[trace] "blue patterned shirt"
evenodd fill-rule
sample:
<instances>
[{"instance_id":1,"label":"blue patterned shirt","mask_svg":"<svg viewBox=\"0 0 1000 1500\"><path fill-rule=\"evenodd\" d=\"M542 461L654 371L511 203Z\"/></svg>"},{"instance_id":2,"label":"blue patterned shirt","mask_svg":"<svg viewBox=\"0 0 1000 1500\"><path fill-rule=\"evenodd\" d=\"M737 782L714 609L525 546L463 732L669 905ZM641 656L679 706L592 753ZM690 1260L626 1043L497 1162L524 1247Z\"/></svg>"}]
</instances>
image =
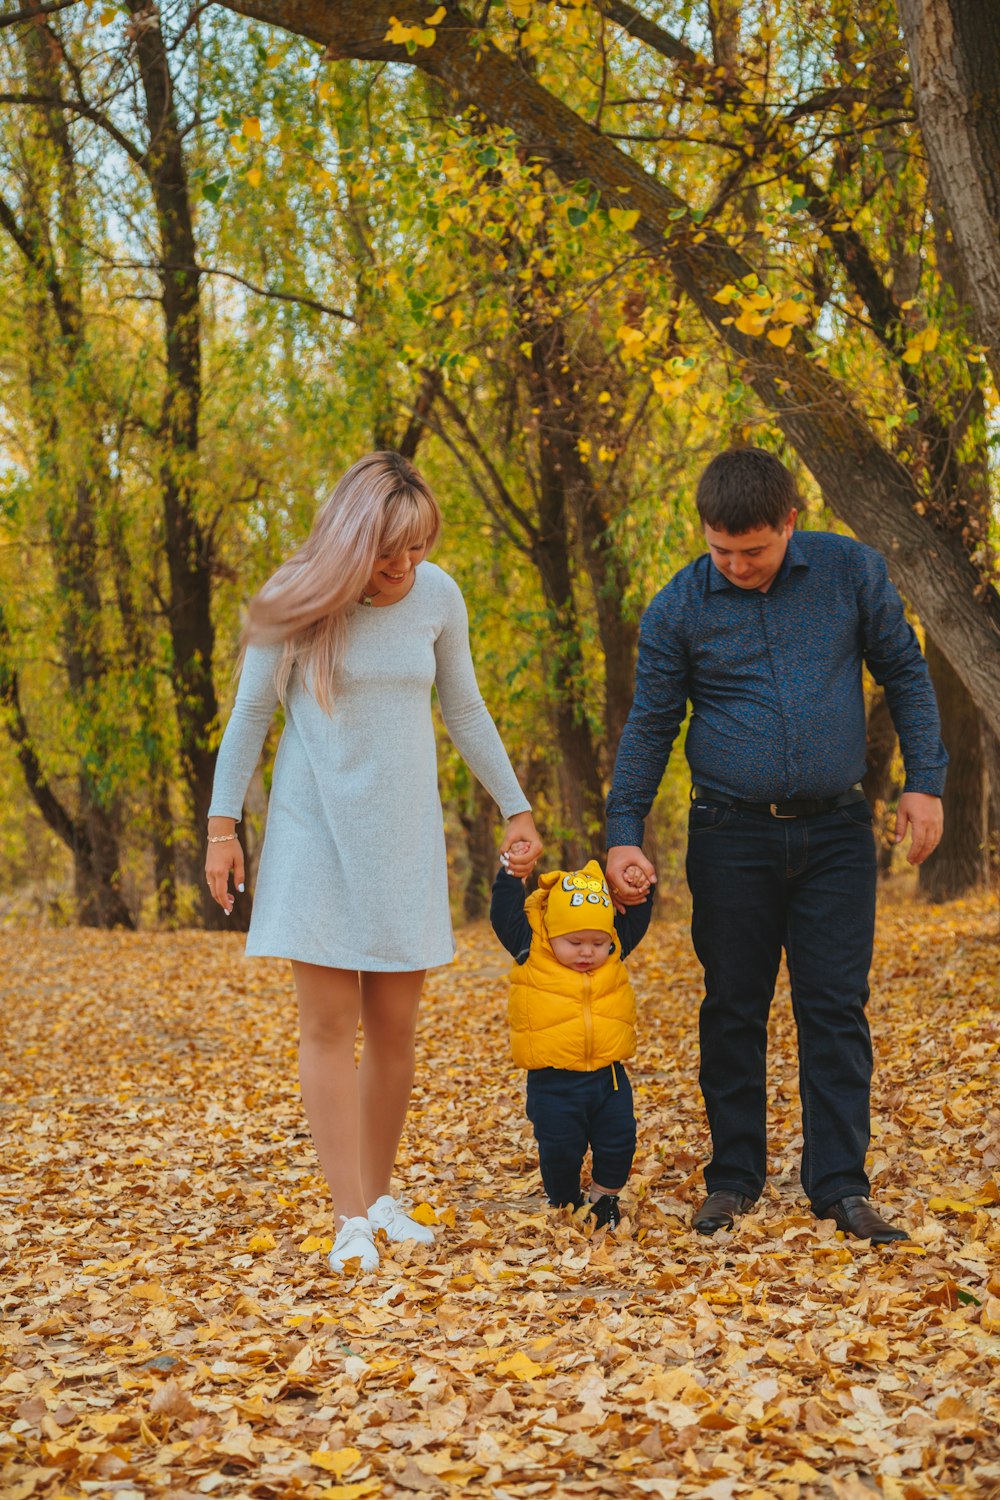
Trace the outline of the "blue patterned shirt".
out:
<instances>
[{"instance_id":1,"label":"blue patterned shirt","mask_svg":"<svg viewBox=\"0 0 1000 1500\"><path fill-rule=\"evenodd\" d=\"M676 574L647 607L641 625L634 701L618 749L608 808L608 846L641 845L643 828L690 699L693 708L685 748L694 782L742 800L764 802L835 796L861 780L866 768L866 718L861 669L863 661L884 690L901 745L908 791L942 795L947 762L934 693L924 658L881 554L857 541L832 533L798 532L791 537L781 569L766 593L731 585L706 554Z\"/></svg>"}]
</instances>

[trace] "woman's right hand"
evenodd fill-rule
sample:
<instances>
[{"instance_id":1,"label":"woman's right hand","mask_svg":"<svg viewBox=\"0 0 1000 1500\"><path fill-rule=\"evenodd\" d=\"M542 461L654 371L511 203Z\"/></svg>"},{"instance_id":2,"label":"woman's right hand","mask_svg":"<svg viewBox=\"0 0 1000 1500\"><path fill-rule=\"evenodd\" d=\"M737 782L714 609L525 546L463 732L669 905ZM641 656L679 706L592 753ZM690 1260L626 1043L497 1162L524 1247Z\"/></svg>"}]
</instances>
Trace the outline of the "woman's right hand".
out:
<instances>
[{"instance_id":1,"label":"woman's right hand","mask_svg":"<svg viewBox=\"0 0 1000 1500\"><path fill-rule=\"evenodd\" d=\"M227 916L231 914L235 901L235 896L229 888L229 876L232 872L234 889L240 892L244 890L245 875L244 858L241 845L237 837L226 837L223 841L207 844L205 872L209 891L212 897L223 909ZM209 836L218 838L235 833L235 819L211 819L209 825Z\"/></svg>"}]
</instances>

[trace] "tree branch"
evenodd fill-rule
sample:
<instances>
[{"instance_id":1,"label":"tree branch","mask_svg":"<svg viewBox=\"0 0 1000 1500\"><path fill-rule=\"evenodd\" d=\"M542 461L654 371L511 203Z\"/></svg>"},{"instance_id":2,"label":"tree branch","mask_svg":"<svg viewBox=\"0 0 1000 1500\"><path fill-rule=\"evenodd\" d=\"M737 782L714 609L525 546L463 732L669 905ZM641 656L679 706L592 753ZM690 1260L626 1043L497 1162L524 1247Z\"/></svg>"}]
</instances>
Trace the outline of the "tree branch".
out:
<instances>
[{"instance_id":1,"label":"tree branch","mask_svg":"<svg viewBox=\"0 0 1000 1500\"><path fill-rule=\"evenodd\" d=\"M23 22L36 20L47 15L59 12L79 3L79 0L50 0L50 3L38 4L23 8L19 11L0 14L0 29L15 25Z\"/></svg>"},{"instance_id":2,"label":"tree branch","mask_svg":"<svg viewBox=\"0 0 1000 1500\"><path fill-rule=\"evenodd\" d=\"M143 152L101 111L81 100L66 99L60 96L29 93L0 93L0 104L17 105L70 111L99 125L122 149L139 168L146 172L148 164L148 154Z\"/></svg>"}]
</instances>

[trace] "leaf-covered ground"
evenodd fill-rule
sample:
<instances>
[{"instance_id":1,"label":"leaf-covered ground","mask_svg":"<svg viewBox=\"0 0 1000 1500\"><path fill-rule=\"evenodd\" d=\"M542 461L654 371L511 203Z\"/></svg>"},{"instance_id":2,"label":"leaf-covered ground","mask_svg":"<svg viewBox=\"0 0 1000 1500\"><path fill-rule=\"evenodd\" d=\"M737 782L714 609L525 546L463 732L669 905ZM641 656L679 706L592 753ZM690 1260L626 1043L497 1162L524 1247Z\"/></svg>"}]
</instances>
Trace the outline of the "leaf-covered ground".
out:
<instances>
[{"instance_id":1,"label":"leaf-covered ground","mask_svg":"<svg viewBox=\"0 0 1000 1500\"><path fill-rule=\"evenodd\" d=\"M642 1006L641 1052L634 1069L641 1147L620 1232L588 1238L572 1221L543 1207L519 1077L506 1061L504 957L484 927L464 931L457 964L431 975L422 1014L418 1084L398 1184L443 1221L434 1248L398 1248L372 1277L343 1281L325 1267L330 1214L298 1105L291 994L284 964L243 960L238 937L25 930L0 932L3 991L2 1208L4 1363L0 1373L0 1495L26 1497L436 1496L893 1497L1000 1495L1000 1127L997 915L982 902L935 910L903 903L882 910L871 1009L878 1056L872 1176L880 1205L912 1229L912 1243L877 1252L810 1218L797 1181L796 1065L787 996L776 1005L772 1044L772 1173L765 1198L733 1235L705 1241L687 1227L707 1144L696 1081L697 972L682 923L658 922L630 963Z\"/></svg>"}]
</instances>

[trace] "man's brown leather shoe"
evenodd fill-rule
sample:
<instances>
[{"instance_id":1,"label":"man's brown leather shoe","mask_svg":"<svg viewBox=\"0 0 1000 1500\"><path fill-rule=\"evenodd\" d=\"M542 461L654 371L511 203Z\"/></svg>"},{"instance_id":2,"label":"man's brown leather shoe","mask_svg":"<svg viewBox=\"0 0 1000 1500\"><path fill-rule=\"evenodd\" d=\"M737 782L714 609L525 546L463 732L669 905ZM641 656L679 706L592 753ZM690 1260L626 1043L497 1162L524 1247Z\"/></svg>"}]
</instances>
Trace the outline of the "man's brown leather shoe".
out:
<instances>
[{"instance_id":1,"label":"man's brown leather shoe","mask_svg":"<svg viewBox=\"0 0 1000 1500\"><path fill-rule=\"evenodd\" d=\"M907 1231L886 1222L872 1205L867 1197L856 1195L845 1197L829 1206L821 1217L833 1219L838 1229L857 1238L868 1239L874 1244L882 1244L910 1238Z\"/></svg>"},{"instance_id":2,"label":"man's brown leather shoe","mask_svg":"<svg viewBox=\"0 0 1000 1500\"><path fill-rule=\"evenodd\" d=\"M723 1228L732 1228L735 1218L753 1206L754 1199L739 1192L730 1190L719 1190L709 1194L701 1207L694 1215L692 1221L693 1227L701 1234L710 1235Z\"/></svg>"}]
</instances>

